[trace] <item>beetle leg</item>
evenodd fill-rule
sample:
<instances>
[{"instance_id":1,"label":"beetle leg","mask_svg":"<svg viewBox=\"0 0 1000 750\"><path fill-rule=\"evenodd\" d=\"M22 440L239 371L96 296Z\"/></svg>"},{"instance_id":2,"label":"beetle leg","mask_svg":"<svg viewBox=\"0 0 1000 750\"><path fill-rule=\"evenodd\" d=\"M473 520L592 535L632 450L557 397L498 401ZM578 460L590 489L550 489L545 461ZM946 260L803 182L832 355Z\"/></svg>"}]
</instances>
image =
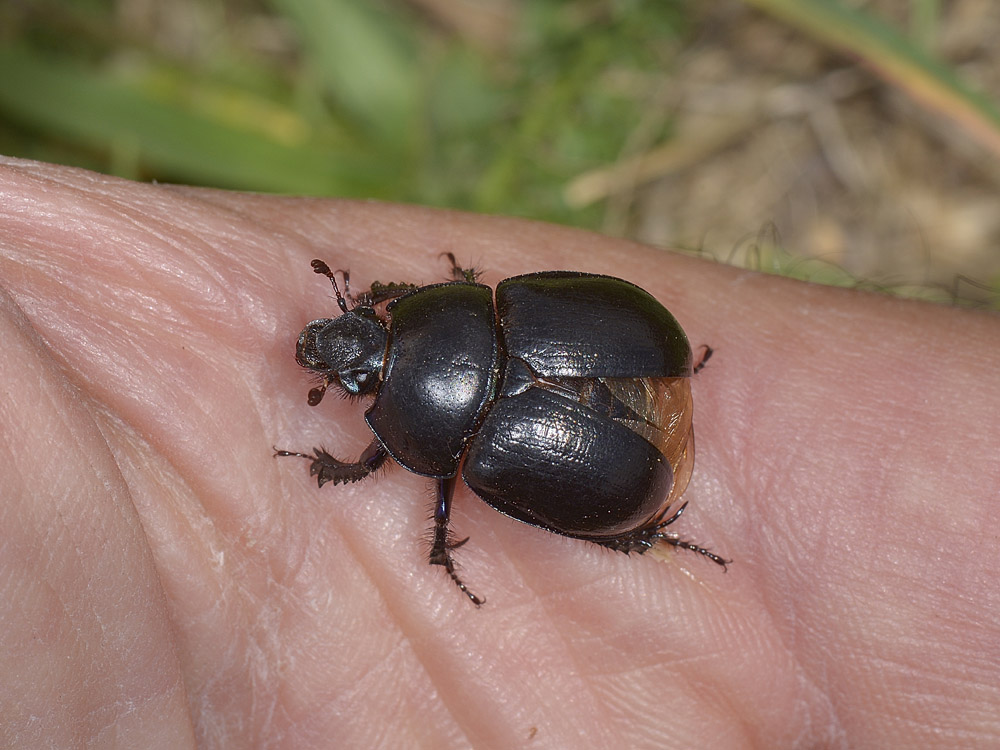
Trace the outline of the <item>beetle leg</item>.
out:
<instances>
[{"instance_id":1,"label":"beetle leg","mask_svg":"<svg viewBox=\"0 0 1000 750\"><path fill-rule=\"evenodd\" d=\"M372 306L394 300L419 288L416 284L391 282L384 284L375 280L368 292L361 297L365 304Z\"/></svg>"},{"instance_id":2,"label":"beetle leg","mask_svg":"<svg viewBox=\"0 0 1000 750\"><path fill-rule=\"evenodd\" d=\"M707 345L702 345L701 350L701 354L697 363L693 366L692 373L697 373L703 369L714 352L713 348Z\"/></svg>"},{"instance_id":3,"label":"beetle leg","mask_svg":"<svg viewBox=\"0 0 1000 750\"><path fill-rule=\"evenodd\" d=\"M327 481L335 484L354 482L364 479L378 469L387 459L387 451L379 440L373 440L362 454L358 461L352 463L340 461L321 448L314 448L311 454L275 449L275 457L294 456L311 460L310 475L317 477L318 486L322 487Z\"/></svg>"},{"instance_id":4,"label":"beetle leg","mask_svg":"<svg viewBox=\"0 0 1000 750\"><path fill-rule=\"evenodd\" d=\"M663 520L654 520L645 526L619 537L606 540L593 540L599 544L627 554L634 552L642 554L653 548L658 542L662 541L673 546L699 553L726 569L727 565L732 562L692 542L681 539L675 535L662 530L680 518L687 506L686 501L673 515Z\"/></svg>"},{"instance_id":5,"label":"beetle leg","mask_svg":"<svg viewBox=\"0 0 1000 750\"><path fill-rule=\"evenodd\" d=\"M447 258L451 265L451 270L452 280L457 281L462 281L470 283L478 283L479 273L473 268L466 269L458 265L457 261L453 253L447 252L441 255Z\"/></svg>"},{"instance_id":6,"label":"beetle leg","mask_svg":"<svg viewBox=\"0 0 1000 750\"><path fill-rule=\"evenodd\" d=\"M429 557L429 564L443 566L451 578L463 593L479 608L485 601L472 593L456 573L450 551L466 544L468 538L456 542L451 540L448 526L450 515L452 497L457 480L457 476L437 480L437 496L433 513L434 524L432 546Z\"/></svg>"},{"instance_id":7,"label":"beetle leg","mask_svg":"<svg viewBox=\"0 0 1000 750\"><path fill-rule=\"evenodd\" d=\"M725 571L732 560L727 560L707 549L703 548L692 542L684 540L669 534L658 533L651 536L655 540L661 540L676 547L685 549L702 554L709 559L722 567Z\"/></svg>"}]
</instances>

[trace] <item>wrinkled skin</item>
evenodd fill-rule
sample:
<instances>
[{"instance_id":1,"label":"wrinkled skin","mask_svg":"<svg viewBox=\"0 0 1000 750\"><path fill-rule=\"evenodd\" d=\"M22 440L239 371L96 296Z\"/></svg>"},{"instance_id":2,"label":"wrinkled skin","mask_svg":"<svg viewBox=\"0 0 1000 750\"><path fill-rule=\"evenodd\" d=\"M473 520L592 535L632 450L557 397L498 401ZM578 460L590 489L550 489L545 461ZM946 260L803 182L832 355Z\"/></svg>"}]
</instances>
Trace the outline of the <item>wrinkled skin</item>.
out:
<instances>
[{"instance_id":1,"label":"wrinkled skin","mask_svg":"<svg viewBox=\"0 0 1000 750\"><path fill-rule=\"evenodd\" d=\"M0 419L3 453L0 566L0 745L203 748L600 747L727 748L997 747L1000 743L1000 450L1000 325L996 317L768 277L555 226L381 204L275 198L131 183L55 166L0 160ZM694 344L711 343L717 354L693 382L699 454L686 513L675 530L734 559L728 573L694 554L679 552L663 561L619 554L507 520L460 488L453 513L455 533L472 541L456 553L466 582L489 601L478 611L426 557L429 482L395 467L362 484L317 490L302 459L272 459L272 445L304 451L321 444L342 458L355 458L369 440L359 405L331 398L312 409L305 403L310 381L292 359L297 333L312 318L338 314L330 289L308 266L314 256L350 270L357 290L374 280L436 282L447 274L446 251L485 270L485 282L539 269L575 269L616 275L642 284L677 316Z\"/></svg>"}]
</instances>

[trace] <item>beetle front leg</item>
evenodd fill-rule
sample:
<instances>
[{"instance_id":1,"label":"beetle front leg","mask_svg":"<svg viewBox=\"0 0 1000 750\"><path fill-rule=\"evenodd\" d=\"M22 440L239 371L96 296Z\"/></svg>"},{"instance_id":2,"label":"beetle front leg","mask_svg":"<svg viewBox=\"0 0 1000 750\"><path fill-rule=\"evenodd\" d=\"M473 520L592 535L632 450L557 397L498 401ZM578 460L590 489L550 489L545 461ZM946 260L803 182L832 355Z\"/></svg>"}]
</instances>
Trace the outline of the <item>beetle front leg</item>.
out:
<instances>
[{"instance_id":1,"label":"beetle front leg","mask_svg":"<svg viewBox=\"0 0 1000 750\"><path fill-rule=\"evenodd\" d=\"M456 573L450 551L466 544L468 538L455 542L450 539L449 522L452 497L457 480L457 476L437 480L437 496L433 513L434 524L432 545L429 560L430 564L443 566L451 578L463 593L479 608L485 601L472 593Z\"/></svg>"},{"instance_id":2,"label":"beetle front leg","mask_svg":"<svg viewBox=\"0 0 1000 750\"><path fill-rule=\"evenodd\" d=\"M327 481L335 484L356 482L370 475L384 463L388 455L386 450L379 440L373 440L356 462L343 462L337 459L321 448L314 448L311 454L275 449L274 455L278 457L293 456L311 460L310 475L317 477L318 486L322 487Z\"/></svg>"}]
</instances>

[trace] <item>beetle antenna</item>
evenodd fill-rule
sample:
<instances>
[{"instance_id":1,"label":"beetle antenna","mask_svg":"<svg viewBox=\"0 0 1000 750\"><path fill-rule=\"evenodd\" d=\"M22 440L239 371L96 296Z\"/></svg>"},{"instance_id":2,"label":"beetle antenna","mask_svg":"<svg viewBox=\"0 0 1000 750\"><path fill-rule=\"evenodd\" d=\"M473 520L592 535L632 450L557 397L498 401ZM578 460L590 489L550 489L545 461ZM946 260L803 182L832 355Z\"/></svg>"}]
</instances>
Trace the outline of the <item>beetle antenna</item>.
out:
<instances>
[{"instance_id":1,"label":"beetle antenna","mask_svg":"<svg viewBox=\"0 0 1000 750\"><path fill-rule=\"evenodd\" d=\"M315 259L310 263L315 273L323 275L330 279L334 289L339 307L345 313L349 311L346 299L344 294L342 294L335 278L335 274L325 262L319 259ZM345 280L345 289L349 289L349 274L346 272L342 272Z\"/></svg>"}]
</instances>

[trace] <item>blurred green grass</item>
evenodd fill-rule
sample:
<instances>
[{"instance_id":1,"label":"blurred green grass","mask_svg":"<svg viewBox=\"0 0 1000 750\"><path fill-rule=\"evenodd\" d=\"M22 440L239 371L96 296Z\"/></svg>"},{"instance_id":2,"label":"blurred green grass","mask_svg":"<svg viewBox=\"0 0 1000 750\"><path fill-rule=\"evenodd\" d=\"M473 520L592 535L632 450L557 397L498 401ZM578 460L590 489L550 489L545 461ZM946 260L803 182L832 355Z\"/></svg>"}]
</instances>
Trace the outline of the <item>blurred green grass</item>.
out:
<instances>
[{"instance_id":1,"label":"blurred green grass","mask_svg":"<svg viewBox=\"0 0 1000 750\"><path fill-rule=\"evenodd\" d=\"M648 102L640 89L625 93L607 81L612 74L640 79L668 72L685 26L685 4L535 2L521 7L494 41L443 27L441 22L405 4L336 0L276 0L266 5L230 1L220 13L214 3L197 1L162 5L147 23L132 23L120 3L94 0L75 4L44 2L0 10L0 151L38 159L75 164L122 176L239 189L312 195L369 197L510 214L590 226L597 224L600 207L581 211L565 206L560 193L570 175L613 159Z\"/></svg>"},{"instance_id":2,"label":"blurred green grass","mask_svg":"<svg viewBox=\"0 0 1000 750\"><path fill-rule=\"evenodd\" d=\"M650 128L649 106L673 73L687 37L697 32L697 0L521 0L476 3L436 0L187 0L159 4L133 0L41 0L0 5L0 152L79 166L126 177L276 193L374 198L520 216L600 229L606 201L567 202L567 184L624 160L638 127ZM855 57L928 108L954 120L971 138L1000 154L1000 117L995 104L966 86L958 75L928 52L939 8L937 0L912 0L910 31L901 31L842 0L744 0L750 4ZM764 263L787 275L856 286L850 275L801 270L802 263ZM653 150L670 141L674 123L665 111L641 139Z\"/></svg>"}]
</instances>

